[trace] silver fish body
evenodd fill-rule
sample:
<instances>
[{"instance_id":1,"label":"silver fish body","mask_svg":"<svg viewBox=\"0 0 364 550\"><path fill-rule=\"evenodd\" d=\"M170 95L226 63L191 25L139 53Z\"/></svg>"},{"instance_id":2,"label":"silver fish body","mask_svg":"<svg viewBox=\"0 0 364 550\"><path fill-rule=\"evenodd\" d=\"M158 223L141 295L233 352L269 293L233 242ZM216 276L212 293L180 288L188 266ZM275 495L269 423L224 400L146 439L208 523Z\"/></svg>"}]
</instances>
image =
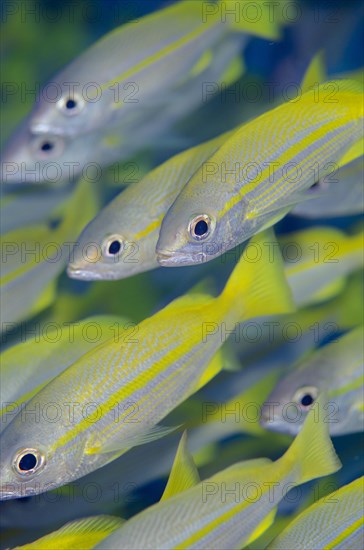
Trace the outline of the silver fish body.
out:
<instances>
[{"instance_id":1,"label":"silver fish body","mask_svg":"<svg viewBox=\"0 0 364 550\"><path fill-rule=\"evenodd\" d=\"M30 114L10 138L1 155L1 175L3 183L43 183L47 181L55 183L76 178L81 174L93 181L98 181L102 175L102 168L118 161L124 161L143 150L161 148L175 149L182 142L186 147L186 137L181 135L176 125L186 115L205 104L206 100L202 96L202 90L205 82L220 82L230 64L235 62L241 48L241 35L231 35L214 52L214 62L190 80L174 88L159 108L151 107L144 109L142 118L133 111L128 112L121 125L115 118L112 125L82 135L62 136L51 133L33 134L29 128Z\"/></svg>"},{"instance_id":2,"label":"silver fish body","mask_svg":"<svg viewBox=\"0 0 364 550\"><path fill-rule=\"evenodd\" d=\"M133 22L114 30L77 58L51 80L51 84L59 90L59 98L57 102L47 100L47 86L40 97L30 118L29 127L32 132L68 136L74 136L87 133L114 123L116 117L121 123L131 112L138 112L141 120L145 113L150 107L161 108L165 99L179 83L188 80L189 74L206 50L212 47L228 33L229 27L217 19L204 22L202 18L202 3L188 1L178 3L144 18L137 22Z\"/></svg>"}]
</instances>

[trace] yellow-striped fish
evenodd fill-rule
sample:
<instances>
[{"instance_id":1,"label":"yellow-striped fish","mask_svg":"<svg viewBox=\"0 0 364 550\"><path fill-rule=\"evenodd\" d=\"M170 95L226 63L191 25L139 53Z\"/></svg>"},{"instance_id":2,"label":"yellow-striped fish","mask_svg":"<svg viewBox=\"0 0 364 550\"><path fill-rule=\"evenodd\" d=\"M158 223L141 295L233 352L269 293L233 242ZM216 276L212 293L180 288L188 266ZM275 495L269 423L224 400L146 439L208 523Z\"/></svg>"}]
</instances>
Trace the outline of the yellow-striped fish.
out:
<instances>
[{"instance_id":1,"label":"yellow-striped fish","mask_svg":"<svg viewBox=\"0 0 364 550\"><path fill-rule=\"evenodd\" d=\"M73 278L87 280L98 280L121 279L159 266L155 251L163 216L181 189L198 168L223 144L230 134L229 132L209 141L176 155L150 172L138 182L129 186L98 214L85 228L77 240L77 246L67 270L68 275ZM97 254L93 257L86 257L83 252L91 243L97 244Z\"/></svg>"},{"instance_id":2,"label":"yellow-striped fish","mask_svg":"<svg viewBox=\"0 0 364 550\"><path fill-rule=\"evenodd\" d=\"M295 435L300 430L308 412L312 407L321 391L326 391L328 396L327 415L331 435L342 435L363 431L364 427L364 354L363 345L364 337L363 326L359 326L338 339L312 353L297 365L295 369L280 380L265 402L262 411L262 425L266 428Z\"/></svg>"},{"instance_id":3,"label":"yellow-striped fish","mask_svg":"<svg viewBox=\"0 0 364 550\"><path fill-rule=\"evenodd\" d=\"M179 194L163 220L157 246L158 260L161 265L168 266L190 265L212 259L246 240L254 234L278 221L299 202L313 195L307 192L320 178L331 172L340 164L346 164L363 154L363 116L364 106L362 86L356 81L337 80L327 82L308 91L299 98L284 104L245 124L198 170Z\"/></svg>"},{"instance_id":4,"label":"yellow-striped fish","mask_svg":"<svg viewBox=\"0 0 364 550\"><path fill-rule=\"evenodd\" d=\"M184 0L114 30L104 37L52 79L52 90L58 86L59 96L57 102L48 102L46 86L28 122L31 132L70 136L82 134L129 119L130 131L147 115L151 108L162 108L165 101L180 84L190 80L208 64L213 63L216 52L235 31L240 31L240 49L245 45L249 34L274 39L279 38L279 27L282 20L282 11L272 17L270 1L258 2L257 12L253 17L244 15L246 1L234 2L230 0L214 3L197 0ZM201 88L196 86L195 95L201 98Z\"/></svg>"},{"instance_id":5,"label":"yellow-striped fish","mask_svg":"<svg viewBox=\"0 0 364 550\"><path fill-rule=\"evenodd\" d=\"M303 512L289 524L287 528L268 546L269 550L290 550L297 547L306 549L325 550L359 550L363 547L364 537L364 478L362 477L342 487L321 499Z\"/></svg>"},{"instance_id":6,"label":"yellow-striped fish","mask_svg":"<svg viewBox=\"0 0 364 550\"><path fill-rule=\"evenodd\" d=\"M92 179L100 177L97 169L117 161L121 162L135 155L142 150L160 148L172 150L190 142L178 132L177 123L200 106L203 101L201 93L205 82L214 82L219 90L221 81L228 85L237 79L242 69L239 57L234 57L240 48L239 39L234 35L225 41L213 58L214 62L187 82L174 89L161 108L150 109L137 124L132 116L130 122L124 120L115 126L108 126L95 131L73 136L63 136L51 134L33 134L29 129L29 116L25 119L9 140L1 156L1 178L4 183L43 183L49 179L56 184L61 180L74 179L78 174L85 173ZM116 173L115 178L120 179Z\"/></svg>"},{"instance_id":7,"label":"yellow-striped fish","mask_svg":"<svg viewBox=\"0 0 364 550\"><path fill-rule=\"evenodd\" d=\"M285 496L288 489L305 482L337 471L341 466L328 435L328 428L322 417L317 420L312 411L303 429L283 456L274 462L264 458L237 463L199 484L191 460L185 458L179 468L172 469L173 482L169 481L162 501L148 508L128 521L119 529L99 543L96 549L153 549L157 548L172 549L191 549L226 550L239 549L255 539L269 527L273 521L277 505Z\"/></svg>"},{"instance_id":8,"label":"yellow-striped fish","mask_svg":"<svg viewBox=\"0 0 364 550\"><path fill-rule=\"evenodd\" d=\"M284 276L282 260L277 254L274 262L270 261L268 248L263 245L266 240L272 241L272 235L261 233L252 243L263 251L259 261L252 263L244 254L232 273L222 293L216 298L194 293L179 298L159 312L137 325L127 341L108 341L85 355L53 380L27 403L25 408L6 426L1 439L1 481L0 494L3 499L44 492L52 486L60 486L106 464L133 446L150 440L170 430L158 427L157 423L179 404L205 384L222 369L223 363L218 351L227 337L224 327L251 317L292 311L293 307L290 291ZM210 335L208 328L213 323L222 327ZM38 410L41 416L32 413Z\"/></svg>"}]
</instances>

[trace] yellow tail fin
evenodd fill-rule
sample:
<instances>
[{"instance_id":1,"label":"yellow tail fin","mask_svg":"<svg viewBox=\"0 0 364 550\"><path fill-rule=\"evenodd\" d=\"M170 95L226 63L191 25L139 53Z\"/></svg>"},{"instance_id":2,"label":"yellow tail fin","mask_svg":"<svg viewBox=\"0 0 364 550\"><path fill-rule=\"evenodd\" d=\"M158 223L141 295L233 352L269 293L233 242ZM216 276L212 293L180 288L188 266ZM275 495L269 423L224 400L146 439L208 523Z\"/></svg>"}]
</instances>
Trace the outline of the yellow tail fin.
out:
<instances>
[{"instance_id":1,"label":"yellow tail fin","mask_svg":"<svg viewBox=\"0 0 364 550\"><path fill-rule=\"evenodd\" d=\"M226 22L232 30L258 36L268 39L278 40L281 36L281 29L282 23L289 24L289 20L285 21L283 16L286 0L280 0L279 5L272 0L268 0L264 2L254 2L249 7L247 3L235 0L219 0L218 4L206 3L205 12L210 11L210 16L219 17L222 22Z\"/></svg>"},{"instance_id":2,"label":"yellow tail fin","mask_svg":"<svg viewBox=\"0 0 364 550\"><path fill-rule=\"evenodd\" d=\"M329 435L329 426L330 408L326 408L327 400L325 395L321 394L313 406L306 419L302 429L293 442L287 451L280 460L283 462L288 462L294 466L296 465L298 473L296 482L301 483L320 477L328 475L333 473L340 469L342 465L335 451Z\"/></svg>"},{"instance_id":3,"label":"yellow tail fin","mask_svg":"<svg viewBox=\"0 0 364 550\"><path fill-rule=\"evenodd\" d=\"M245 249L243 254L231 275L220 297L223 302L230 304L239 311L238 318L242 320L258 316L288 313L295 310L292 294L284 273L284 267L282 258L273 230L270 229L260 233L252 238Z\"/></svg>"}]
</instances>

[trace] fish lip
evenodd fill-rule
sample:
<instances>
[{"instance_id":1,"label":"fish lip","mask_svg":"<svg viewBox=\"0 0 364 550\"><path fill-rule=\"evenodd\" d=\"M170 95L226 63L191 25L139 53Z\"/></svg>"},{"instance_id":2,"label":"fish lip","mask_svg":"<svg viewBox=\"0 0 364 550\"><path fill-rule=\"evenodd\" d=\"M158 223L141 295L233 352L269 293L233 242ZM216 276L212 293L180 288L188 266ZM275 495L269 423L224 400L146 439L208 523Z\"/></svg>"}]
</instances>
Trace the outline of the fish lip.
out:
<instances>
[{"instance_id":1,"label":"fish lip","mask_svg":"<svg viewBox=\"0 0 364 550\"><path fill-rule=\"evenodd\" d=\"M163 250L157 250L157 260L160 265L164 267L177 267L182 264L185 265L192 265L199 264L204 262L206 258L206 254L202 252L195 255L195 257L188 256L181 254L175 254L171 251Z\"/></svg>"},{"instance_id":2,"label":"fish lip","mask_svg":"<svg viewBox=\"0 0 364 550\"><path fill-rule=\"evenodd\" d=\"M4 500L8 500L13 498L17 498L17 496L16 492L12 491L7 491L0 489L0 501Z\"/></svg>"},{"instance_id":3,"label":"fish lip","mask_svg":"<svg viewBox=\"0 0 364 550\"><path fill-rule=\"evenodd\" d=\"M5 500L15 499L28 497L35 496L37 493L36 489L35 489L31 487L24 487L21 483L20 488L21 486L20 490L16 491L12 491L3 489L0 488L0 501Z\"/></svg>"},{"instance_id":4,"label":"fish lip","mask_svg":"<svg viewBox=\"0 0 364 550\"><path fill-rule=\"evenodd\" d=\"M45 134L62 135L60 129L56 127L51 127L50 125L40 122L34 121L30 123L30 129L31 133L38 134Z\"/></svg>"},{"instance_id":5,"label":"fish lip","mask_svg":"<svg viewBox=\"0 0 364 550\"><path fill-rule=\"evenodd\" d=\"M105 272L101 274L102 273L88 271L84 269L73 266L69 264L66 270L67 275L71 278L77 280L89 281L116 280L123 278L123 277L118 276L114 273Z\"/></svg>"}]
</instances>

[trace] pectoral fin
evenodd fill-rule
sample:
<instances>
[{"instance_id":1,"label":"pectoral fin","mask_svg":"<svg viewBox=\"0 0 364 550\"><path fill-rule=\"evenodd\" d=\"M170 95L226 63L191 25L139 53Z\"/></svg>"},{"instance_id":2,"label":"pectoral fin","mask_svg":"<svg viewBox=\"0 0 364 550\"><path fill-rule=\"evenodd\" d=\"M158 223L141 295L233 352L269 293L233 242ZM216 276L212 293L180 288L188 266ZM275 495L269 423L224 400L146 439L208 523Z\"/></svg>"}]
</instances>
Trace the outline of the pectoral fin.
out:
<instances>
[{"instance_id":1,"label":"pectoral fin","mask_svg":"<svg viewBox=\"0 0 364 550\"><path fill-rule=\"evenodd\" d=\"M149 426L138 430L136 434L125 435L118 432L114 435L110 436L100 437L97 434L90 439L87 445L86 454L101 454L125 452L127 449L154 441L171 433L179 427L174 426L172 427L157 425L151 427Z\"/></svg>"}]
</instances>

